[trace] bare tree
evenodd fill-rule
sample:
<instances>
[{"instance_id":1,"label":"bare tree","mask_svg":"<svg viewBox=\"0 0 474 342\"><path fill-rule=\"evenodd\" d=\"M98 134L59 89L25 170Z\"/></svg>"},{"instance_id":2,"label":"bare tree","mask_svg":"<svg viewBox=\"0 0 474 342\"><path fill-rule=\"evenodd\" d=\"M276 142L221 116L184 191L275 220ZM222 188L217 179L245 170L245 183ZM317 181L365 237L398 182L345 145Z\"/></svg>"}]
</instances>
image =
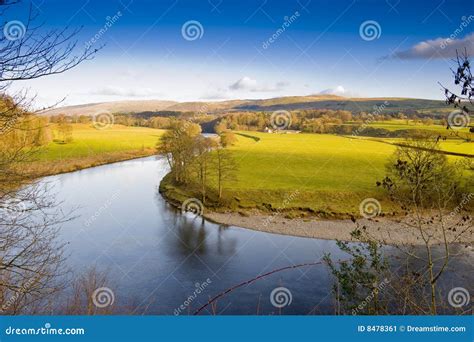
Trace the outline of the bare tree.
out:
<instances>
[{"instance_id":1,"label":"bare tree","mask_svg":"<svg viewBox=\"0 0 474 342\"><path fill-rule=\"evenodd\" d=\"M57 127L58 135L58 139L64 144L69 143L73 141L73 126L64 115L58 120Z\"/></svg>"},{"instance_id":2,"label":"bare tree","mask_svg":"<svg viewBox=\"0 0 474 342\"><path fill-rule=\"evenodd\" d=\"M72 288L72 295L68 297L66 304L63 310L65 314L72 315L83 315L110 314L114 312L115 307L114 305L115 299L113 290L109 288L110 282L107 272L100 271L95 267L91 267L74 280Z\"/></svg>"},{"instance_id":3,"label":"bare tree","mask_svg":"<svg viewBox=\"0 0 474 342\"><path fill-rule=\"evenodd\" d=\"M354 259L337 267L328 262L332 272L336 279L335 290L338 305L345 309L355 310L355 314L374 313L385 307L390 314L437 314L441 308L445 308L446 296L442 294L438 285L453 259L461 252L460 242L470 241L469 236L472 235L473 222L470 214L472 206L470 200L473 196L463 184L463 176L466 172L464 163L448 161L436 142L431 140L410 140L398 147L387 167L387 176L376 184L385 189L393 203L399 206L399 215L385 220L381 224L391 224L403 228L408 237L413 238L414 245L409 242L394 246L397 253L397 268L392 268L386 271L386 286L379 294L379 278L370 289L371 283L363 280L382 276L380 269L380 260L388 256L378 255L376 246L387 243L386 239L372 236L366 227L353 218L357 228L353 234L353 239L365 245L352 247L344 243L339 243L342 249L352 255ZM360 307L363 298L370 298L369 302Z\"/></svg>"},{"instance_id":4,"label":"bare tree","mask_svg":"<svg viewBox=\"0 0 474 342\"><path fill-rule=\"evenodd\" d=\"M207 192L208 178L212 164L212 158L211 154L212 150L216 147L216 142L212 139L201 136L197 136L194 142L193 166L196 172L200 188L201 196L203 204L207 203L206 202L206 196Z\"/></svg>"},{"instance_id":5,"label":"bare tree","mask_svg":"<svg viewBox=\"0 0 474 342\"><path fill-rule=\"evenodd\" d=\"M2 313L12 314L41 312L48 303L47 298L62 288L58 278L64 273L62 261L64 257L63 246L57 239L59 225L72 217L58 210L54 197L46 183L36 181L28 166L35 157L37 129L27 124L30 120L35 120L33 107L34 97L29 97L26 91L11 92L11 85L18 81L35 79L68 71L93 56L96 51L89 48L80 51L74 38L78 31L66 28L59 30L44 31L42 26L34 23L37 16L30 6L25 22L13 21L3 21L0 27L0 73L0 300ZM0 13L3 18L8 18L10 7L20 5L17 1L0 1Z\"/></svg>"},{"instance_id":6,"label":"bare tree","mask_svg":"<svg viewBox=\"0 0 474 342\"><path fill-rule=\"evenodd\" d=\"M416 254L411 246L403 246L403 250L408 256L424 263L425 270L420 278L420 284L427 284L429 288L431 314L437 314L437 282L446 270L451 257L450 245L459 242L461 236L472 231L472 218L468 213L468 203L463 203L463 198L470 194L462 192L462 182L463 164L448 161L446 156L441 153L437 142L429 140L412 140L397 148L394 157L388 168L388 175L378 184L387 190L392 200L399 204L405 213L405 217L396 221L417 232L425 251L424 255ZM435 257L433 251L433 246L441 243L445 251L441 256Z\"/></svg>"},{"instance_id":7,"label":"bare tree","mask_svg":"<svg viewBox=\"0 0 474 342\"><path fill-rule=\"evenodd\" d=\"M443 89L446 99L446 104L451 105L459 111L459 113L451 113L447 120L447 129L450 129L454 135L464 140L468 141L472 141L472 135L467 134L463 134L457 130L457 128L468 127L470 120L470 114L472 110L469 105L473 106L474 90L474 79L471 70L471 64L466 49L461 56L457 51L455 60L456 66L456 70L451 69L454 79L454 85L459 88L459 92L453 91L439 83ZM474 126L470 125L469 128L470 133L474 133Z\"/></svg>"},{"instance_id":8,"label":"bare tree","mask_svg":"<svg viewBox=\"0 0 474 342\"><path fill-rule=\"evenodd\" d=\"M230 151L218 146L215 153L215 159L217 178L218 191L218 195L219 201L222 197L224 183L229 182L235 180L238 169L237 165L234 158Z\"/></svg>"}]
</instances>

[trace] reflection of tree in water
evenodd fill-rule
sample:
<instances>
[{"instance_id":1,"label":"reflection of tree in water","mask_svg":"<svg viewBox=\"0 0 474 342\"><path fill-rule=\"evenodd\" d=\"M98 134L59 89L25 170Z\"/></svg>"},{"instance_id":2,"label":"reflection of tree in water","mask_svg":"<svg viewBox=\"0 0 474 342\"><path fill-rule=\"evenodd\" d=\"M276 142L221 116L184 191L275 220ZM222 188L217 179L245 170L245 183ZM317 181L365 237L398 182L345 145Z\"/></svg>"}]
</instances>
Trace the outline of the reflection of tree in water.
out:
<instances>
[{"instance_id":1,"label":"reflection of tree in water","mask_svg":"<svg viewBox=\"0 0 474 342\"><path fill-rule=\"evenodd\" d=\"M474 275L472 272L472 264L474 260L474 255L469 247L459 243L449 245L450 263L444 275L440 279L439 287L441 293L446 293L453 287L461 286L473 293ZM426 249L422 246L408 246L402 251L392 247L387 247L394 272L401 277L406 276L409 271L413 275L418 276L425 272L427 256ZM445 246L440 245L432 248L432 257L434 265L434 270L437 271L442 268L443 262L444 250ZM417 257L407 257L407 254Z\"/></svg>"},{"instance_id":2,"label":"reflection of tree in water","mask_svg":"<svg viewBox=\"0 0 474 342\"><path fill-rule=\"evenodd\" d=\"M229 252L226 249L229 245L226 246L226 248L223 248L224 241L223 241L222 237L225 232L229 227L225 225L221 224L220 226L219 224L217 239L217 250L219 254L224 254ZM230 244L232 246L231 250L234 251L235 249L235 242L233 239Z\"/></svg>"},{"instance_id":3,"label":"reflection of tree in water","mask_svg":"<svg viewBox=\"0 0 474 342\"><path fill-rule=\"evenodd\" d=\"M169 246L177 246L177 251L183 255L188 255L193 252L202 255L209 254L210 251L215 249L217 255L231 255L235 253L237 241L228 235L224 237L229 227L225 225L215 225L207 221L202 216L194 216L191 214L182 215L180 211L174 208L167 208L159 206L161 210L170 210L170 216L172 220L171 226L175 233L167 235L174 241Z\"/></svg>"},{"instance_id":4,"label":"reflection of tree in water","mask_svg":"<svg viewBox=\"0 0 474 342\"><path fill-rule=\"evenodd\" d=\"M186 254L192 253L205 254L207 250L207 243L206 238L207 234L205 224L205 220L201 217L198 216L194 217L188 217L185 215L180 216L182 217L178 217L178 223L176 226L178 239L176 239L178 244L182 251Z\"/></svg>"}]
</instances>

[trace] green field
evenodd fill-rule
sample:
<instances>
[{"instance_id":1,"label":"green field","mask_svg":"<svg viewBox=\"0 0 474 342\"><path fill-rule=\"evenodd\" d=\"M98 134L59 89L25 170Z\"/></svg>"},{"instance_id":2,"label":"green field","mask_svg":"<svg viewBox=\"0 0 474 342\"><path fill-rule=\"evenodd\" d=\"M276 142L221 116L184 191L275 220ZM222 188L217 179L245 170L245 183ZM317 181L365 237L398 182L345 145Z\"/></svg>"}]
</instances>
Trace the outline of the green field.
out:
<instances>
[{"instance_id":1,"label":"green field","mask_svg":"<svg viewBox=\"0 0 474 342\"><path fill-rule=\"evenodd\" d=\"M393 119L395 120L381 121L376 121L372 122L367 125L369 127L385 129L392 132L394 131L415 130L420 130L438 133L444 136L456 138L451 134L451 131L448 131L445 126L438 124L432 124L428 125L417 122L411 120ZM464 134L469 132L469 128L466 127L459 130L460 133ZM342 125L360 125L360 122L349 122Z\"/></svg>"},{"instance_id":2,"label":"green field","mask_svg":"<svg viewBox=\"0 0 474 342\"><path fill-rule=\"evenodd\" d=\"M356 212L360 201L368 197L382 198L383 197L375 185L376 180L380 180L384 175L386 160L395 149L393 146L371 141L349 139L332 135L310 134L275 134L251 133L260 138L259 142L239 135L237 144L231 148L239 167L238 180L230 185L230 191L242 207L269 206L273 208L307 208L328 216ZM283 204L290 199L287 205Z\"/></svg>"},{"instance_id":3,"label":"green field","mask_svg":"<svg viewBox=\"0 0 474 342\"><path fill-rule=\"evenodd\" d=\"M395 211L395 207L386 200L383 191L375 186L375 182L383 178L387 161L396 147L390 144L401 141L401 139L387 139L382 142L377 138L352 138L334 135L314 134L270 134L254 132L243 132L237 136L238 142L230 148L238 165L237 180L225 184L225 196L230 202L231 207L243 209L253 208L298 210L302 212L312 212L324 217L345 217L358 212L359 203L364 199L370 197L378 199L387 213ZM54 141L40 151L39 161L34 163L40 174L56 174L117 161L140 157L154 154L156 144L164 131L149 128L131 127L116 125L108 129L98 130L89 125L73 124L73 142L64 144ZM472 154L474 143L467 143L460 140L449 140L441 143L444 151ZM57 133L53 125L52 130L56 137Z\"/></svg>"},{"instance_id":4,"label":"green field","mask_svg":"<svg viewBox=\"0 0 474 342\"><path fill-rule=\"evenodd\" d=\"M139 127L130 127L117 125L101 130L95 129L92 125L84 124L73 124L72 142L65 144L55 141L42 148L38 155L39 160L34 166L39 169L39 174L52 174L71 171L87 167L154 154L156 144L164 131L155 129ZM57 136L56 126L52 125L51 129L54 137Z\"/></svg>"},{"instance_id":5,"label":"green field","mask_svg":"<svg viewBox=\"0 0 474 342\"><path fill-rule=\"evenodd\" d=\"M232 197L232 205L242 208L281 209L299 209L303 211L313 211L323 217L346 217L353 213L357 213L361 200L370 197L378 199L386 213L393 212L396 208L386 200L383 191L375 185L376 181L382 179L385 174L387 161L396 148L392 145L375 141L362 139L351 139L341 136L317 134L271 134L252 132L241 132L261 139L257 140L238 135L238 143L230 148L239 166L238 179L226 186L228 196ZM467 152L474 145L470 143L459 143L450 141L444 143L445 149L460 152ZM449 157L455 159L459 157Z\"/></svg>"}]
</instances>

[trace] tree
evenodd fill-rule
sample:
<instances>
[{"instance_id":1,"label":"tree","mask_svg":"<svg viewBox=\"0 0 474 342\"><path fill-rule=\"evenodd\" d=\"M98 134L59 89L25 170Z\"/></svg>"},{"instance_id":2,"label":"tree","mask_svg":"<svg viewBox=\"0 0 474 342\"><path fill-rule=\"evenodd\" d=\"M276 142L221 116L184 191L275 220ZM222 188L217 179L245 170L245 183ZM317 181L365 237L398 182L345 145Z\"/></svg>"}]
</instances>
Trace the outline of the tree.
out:
<instances>
[{"instance_id":1,"label":"tree","mask_svg":"<svg viewBox=\"0 0 474 342\"><path fill-rule=\"evenodd\" d=\"M387 268L386 258L380 252L379 244L386 244L385 240L370 235L366 227L353 218L356 228L352 235L353 239L364 244L338 242L339 248L351 256L351 260L334 263L327 256L325 259L335 277L334 291L338 305L338 313L375 314L386 312L393 314L437 314L447 299L438 286L439 281L447 269L454 252L459 250L459 244L461 237L472 233L472 219L469 207L470 193L463 192L461 173L465 172L462 163L449 162L446 157L440 150L437 142L427 138L407 141L398 147L387 166L387 176L376 184L385 190L394 204L398 204L401 210L401 215L385 219L383 224L393 224L404 228L421 244L422 248L416 248L408 243L394 246L400 253L396 256L402 266L398 271ZM435 255L434 246L442 245L442 250ZM380 286L382 277L385 285L382 292ZM373 220L374 224L380 220Z\"/></svg>"},{"instance_id":2,"label":"tree","mask_svg":"<svg viewBox=\"0 0 474 342\"><path fill-rule=\"evenodd\" d=\"M207 182L210 171L211 163L211 154L212 150L217 146L216 142L212 139L201 136L197 136L195 140L194 147L195 151L193 161L196 170L197 176L200 186L201 197L204 205L206 202L206 194Z\"/></svg>"},{"instance_id":3,"label":"tree","mask_svg":"<svg viewBox=\"0 0 474 342\"><path fill-rule=\"evenodd\" d=\"M237 142L237 139L234 133L230 131L225 131L221 133L220 134L220 142L223 147L226 147L231 146Z\"/></svg>"},{"instance_id":4,"label":"tree","mask_svg":"<svg viewBox=\"0 0 474 342\"><path fill-rule=\"evenodd\" d=\"M73 141L73 128L72 124L68 121L68 118L64 115L63 115L58 118L57 128L58 130L59 140L63 143L69 143Z\"/></svg>"},{"instance_id":5,"label":"tree","mask_svg":"<svg viewBox=\"0 0 474 342\"><path fill-rule=\"evenodd\" d=\"M214 129L217 134L219 134L219 135L227 130L227 126L228 124L226 119L222 119L215 125Z\"/></svg>"},{"instance_id":6,"label":"tree","mask_svg":"<svg viewBox=\"0 0 474 342\"><path fill-rule=\"evenodd\" d=\"M225 149L221 147L217 147L215 154L215 161L217 177L218 191L218 195L219 201L222 197L224 183L232 181L236 179L236 174L238 170L237 165L234 158L230 151Z\"/></svg>"},{"instance_id":7,"label":"tree","mask_svg":"<svg viewBox=\"0 0 474 342\"><path fill-rule=\"evenodd\" d=\"M35 131L33 131L34 135L34 143L33 141L34 146L39 147L44 146L48 144L52 141L52 137L50 128L48 124L48 119L46 118L38 118L34 121L36 128L35 126Z\"/></svg>"},{"instance_id":8,"label":"tree","mask_svg":"<svg viewBox=\"0 0 474 342\"><path fill-rule=\"evenodd\" d=\"M157 146L157 152L166 156L172 174L176 183L181 184L187 183L189 179L190 166L194 158L195 146L195 142L201 131L201 129L199 125L187 121L179 120L171 120L169 130L162 135Z\"/></svg>"},{"instance_id":9,"label":"tree","mask_svg":"<svg viewBox=\"0 0 474 342\"><path fill-rule=\"evenodd\" d=\"M9 12L19 2L6 0L0 2L0 13L3 19L0 25L0 60L0 297L2 313L13 314L39 312L41 306L47 304L46 297L54 295L60 287L57 279L62 275L63 245L57 240L58 226L69 218L68 214L57 210L55 201L46 184L36 181L24 165L35 158L36 147L33 142L42 143L43 137L34 137L36 128L29 123L34 117L35 111L31 109L33 101L25 91L12 91L11 85L19 81L35 79L65 72L75 67L92 56L97 51L89 48L79 52L74 38L78 31L65 29L45 31L41 25L34 24L35 15L30 7L27 20L19 26L18 35L7 35L9 28L8 16L12 12L12 19L17 18L19 11Z\"/></svg>"},{"instance_id":10,"label":"tree","mask_svg":"<svg viewBox=\"0 0 474 342\"><path fill-rule=\"evenodd\" d=\"M458 113L454 112L449 115L447 122L447 129L450 129L454 135L467 141L472 141L472 133L474 133L474 126L470 126L470 130L471 135L463 135L456 129L469 126L471 109L467 104L473 105L474 91L474 78L471 71L471 64L466 49L461 56L456 50L456 70L451 69L454 77L454 83L456 87L460 88L458 92L451 90L439 83L443 89L446 100L446 104L451 105L460 111Z\"/></svg>"},{"instance_id":11,"label":"tree","mask_svg":"<svg viewBox=\"0 0 474 342\"><path fill-rule=\"evenodd\" d=\"M336 314L365 314L376 315L386 312L388 303L384 301L379 297L379 293L388 283L388 262L381 252L382 245L378 242L366 237L364 233L364 228L358 226L351 234L352 238L361 243L349 243L341 241L337 241L337 246L344 252L351 256L351 260L334 263L329 254L325 255L324 259L336 281L333 288L337 304L336 309Z\"/></svg>"},{"instance_id":12,"label":"tree","mask_svg":"<svg viewBox=\"0 0 474 342\"><path fill-rule=\"evenodd\" d=\"M450 163L444 154L440 151L438 142L430 140L413 140L408 141L397 149L392 160L388 166L388 174L378 185L383 187L388 193L391 199L398 204L405 213L405 217L396 221L418 232L418 237L422 242L426 252L425 255L419 255L412 250L411 246L403 246L402 250L410 257L424 262L426 271L421 275L416 283L420 286L428 286L430 290L429 307L431 314L437 314L437 283L440 278L447 268L451 256L450 244L458 242L461 236L472 231L472 216L462 213L468 209L464 202L460 180L462 179L463 166L459 163ZM434 259L433 252L433 243L441 243L444 247L444 255Z\"/></svg>"}]
</instances>

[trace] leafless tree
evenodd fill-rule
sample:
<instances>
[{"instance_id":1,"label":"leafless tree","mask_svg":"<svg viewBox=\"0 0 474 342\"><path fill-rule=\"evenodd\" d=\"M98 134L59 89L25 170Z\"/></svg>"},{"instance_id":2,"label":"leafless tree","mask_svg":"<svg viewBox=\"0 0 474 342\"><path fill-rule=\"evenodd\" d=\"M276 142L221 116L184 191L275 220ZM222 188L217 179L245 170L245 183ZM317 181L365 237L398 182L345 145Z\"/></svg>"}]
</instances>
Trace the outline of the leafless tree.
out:
<instances>
[{"instance_id":1,"label":"leafless tree","mask_svg":"<svg viewBox=\"0 0 474 342\"><path fill-rule=\"evenodd\" d=\"M53 194L46 183L36 181L33 174L29 171L29 164L35 156L35 149L31 135L31 126L26 123L34 117L33 103L34 99L25 91L12 91L11 85L18 81L35 79L68 71L94 55L96 51L89 48L79 51L78 42L74 39L79 30L66 28L58 30L45 31L41 25L35 25L37 15L31 6L27 10L27 19L23 22L6 20L0 26L0 71L0 309L2 313L11 314L44 312L50 296L61 288L59 278L64 272L62 261L64 257L63 245L57 238L59 225L72 217L59 210ZM8 18L12 6L20 6L19 1L0 1L0 13L3 19Z\"/></svg>"},{"instance_id":2,"label":"leafless tree","mask_svg":"<svg viewBox=\"0 0 474 342\"><path fill-rule=\"evenodd\" d=\"M424 264L424 270L418 280L420 284L426 284L429 289L430 314L436 314L438 305L437 300L437 283L447 268L452 256L451 250L452 244L459 243L463 235L472 234L473 221L468 209L471 204L465 199L471 196L467 189L463 190L462 183L464 163L449 162L446 156L441 153L437 142L430 140L412 140L396 149L394 158L388 168L388 174L379 184L387 190L392 200L399 204L405 213L404 217L395 221L418 233L416 238L420 240L426 253L416 253L412 246L405 245L400 247L407 256ZM444 252L436 257L433 251L433 246L437 244L443 246ZM471 173L466 177L472 177Z\"/></svg>"},{"instance_id":3,"label":"leafless tree","mask_svg":"<svg viewBox=\"0 0 474 342\"><path fill-rule=\"evenodd\" d=\"M221 200L223 192L223 187L226 182L232 181L236 179L236 174L238 170L237 164L230 151L220 146L216 149L215 156L215 166L217 175L218 195L219 200Z\"/></svg>"},{"instance_id":4,"label":"leafless tree","mask_svg":"<svg viewBox=\"0 0 474 342\"><path fill-rule=\"evenodd\" d=\"M62 310L65 314L72 315L92 315L101 314L101 315L113 313L115 307L114 305L115 299L113 290L109 288L111 286L107 272L100 271L95 267L91 267L73 281L72 292L66 301L66 305ZM104 288L107 292L101 293ZM101 300L101 296L105 296L107 296Z\"/></svg>"},{"instance_id":5,"label":"leafless tree","mask_svg":"<svg viewBox=\"0 0 474 342\"><path fill-rule=\"evenodd\" d=\"M444 91L444 94L446 98L446 104L451 105L460 112L458 113L451 113L447 120L447 129L451 130L452 134L462 139L470 142L472 139L472 133L474 133L474 126L469 126L473 103L474 93L474 79L471 70L471 65L466 49L463 54L456 53L456 60L455 58L456 69L451 69L454 79L454 85L459 88L459 92L451 90L439 83ZM462 134L457 128L468 127L471 134Z\"/></svg>"},{"instance_id":6,"label":"leafless tree","mask_svg":"<svg viewBox=\"0 0 474 342\"><path fill-rule=\"evenodd\" d=\"M208 178L212 164L212 150L216 147L216 143L213 139L204 137L199 135L194 141L193 148L194 148L193 159L193 167L196 171L197 177L199 184L201 195L201 199L204 205L206 203L206 199L208 183Z\"/></svg>"},{"instance_id":7,"label":"leafless tree","mask_svg":"<svg viewBox=\"0 0 474 342\"><path fill-rule=\"evenodd\" d=\"M346 307L350 304L349 308L359 314L370 313L369 309L378 303L378 308L384 307L391 314L434 314L455 309L446 306L446 295L439 286L439 282L450 266L454 258L469 251L465 247L472 240L473 222L471 215L473 194L469 192L469 188L463 186L463 177L472 177L471 171L465 170L465 163L448 161L445 155L439 149L438 142L431 140L409 140L399 146L387 166L387 176L378 185L386 190L392 202L400 208L397 216L380 220L373 218L374 223L393 225L402 228L404 233L411 241L394 246L397 266L387 270L387 281L383 291L379 291L379 279L372 289L365 287L365 292L358 291L353 279L353 274L362 279L364 275L381 275L380 271L374 267L374 260L388 257L370 248L379 244L387 245L391 236L383 238L373 236L368 228L353 217L356 229L353 235L354 240L365 243L355 247L345 244L341 245L347 251L355 250L354 261L345 268L339 267L331 269L336 279L336 289L343 292ZM357 309L362 302L359 298L370 298L369 303L364 304L362 309ZM389 235L398 234L390 231ZM377 298L377 303L371 302Z\"/></svg>"}]
</instances>

